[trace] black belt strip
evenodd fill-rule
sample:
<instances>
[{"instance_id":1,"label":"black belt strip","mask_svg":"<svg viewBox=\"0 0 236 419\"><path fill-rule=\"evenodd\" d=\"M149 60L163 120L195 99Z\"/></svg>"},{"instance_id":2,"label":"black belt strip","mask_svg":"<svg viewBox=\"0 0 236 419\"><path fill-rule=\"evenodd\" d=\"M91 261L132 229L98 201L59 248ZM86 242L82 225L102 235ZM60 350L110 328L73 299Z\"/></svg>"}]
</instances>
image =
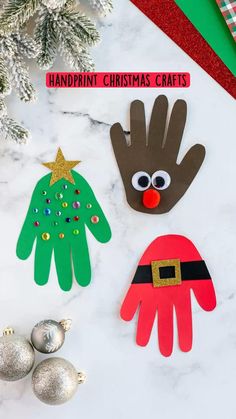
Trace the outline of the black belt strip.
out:
<instances>
[{"instance_id":1,"label":"black belt strip","mask_svg":"<svg viewBox=\"0 0 236 419\"><path fill-rule=\"evenodd\" d=\"M210 274L204 261L192 261L188 262L180 262L181 272L181 277L182 281L191 280L210 280L211 278ZM151 265L139 265L132 281L133 284L149 283L153 282ZM174 271L175 273L174 266L170 265L170 266L158 268L160 269L160 279L171 278L175 278Z\"/></svg>"}]
</instances>

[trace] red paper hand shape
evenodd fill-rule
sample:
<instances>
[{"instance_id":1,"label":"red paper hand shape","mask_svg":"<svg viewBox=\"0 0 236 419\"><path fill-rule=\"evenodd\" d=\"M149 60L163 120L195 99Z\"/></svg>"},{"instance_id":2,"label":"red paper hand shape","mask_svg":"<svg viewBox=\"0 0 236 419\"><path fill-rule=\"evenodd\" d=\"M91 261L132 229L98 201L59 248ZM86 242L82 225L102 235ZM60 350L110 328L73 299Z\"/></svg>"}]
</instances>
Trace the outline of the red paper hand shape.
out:
<instances>
[{"instance_id":1,"label":"red paper hand shape","mask_svg":"<svg viewBox=\"0 0 236 419\"><path fill-rule=\"evenodd\" d=\"M199 253L191 241L182 236L174 235L170 235L160 237L153 241L149 246L142 257L135 275L121 308L121 316L123 320L130 321L139 307L139 315L138 319L136 341L139 346L146 346L149 340L156 315L158 313L158 336L160 352L165 356L170 356L173 348L173 311L175 310L177 321L179 344L181 350L185 352L190 351L192 346L192 322L191 299L190 291L192 290L199 305L206 311L212 311L216 305L216 299L213 284L206 266Z\"/></svg>"}]
</instances>

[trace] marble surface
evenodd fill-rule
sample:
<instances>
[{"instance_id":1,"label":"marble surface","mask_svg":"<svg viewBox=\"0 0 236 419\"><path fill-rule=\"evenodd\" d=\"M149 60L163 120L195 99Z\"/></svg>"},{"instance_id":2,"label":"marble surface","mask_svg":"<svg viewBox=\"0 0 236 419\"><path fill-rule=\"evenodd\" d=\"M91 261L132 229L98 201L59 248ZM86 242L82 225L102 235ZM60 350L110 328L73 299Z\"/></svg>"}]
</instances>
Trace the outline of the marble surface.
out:
<instances>
[{"instance_id":1,"label":"marble surface","mask_svg":"<svg viewBox=\"0 0 236 419\"><path fill-rule=\"evenodd\" d=\"M236 228L235 161L236 145L232 125L235 113L235 103L227 93L127 0L115 1L114 13L99 23L103 41L93 52L98 71L190 71L193 85L188 89L162 89L46 90L44 83L44 75L33 68L33 78L39 91L39 99L35 105L23 105L13 96L9 103L10 112L31 130L32 138L27 146L18 146L5 142L0 142L0 244L1 248L0 269L0 328L11 325L21 334L29 335L34 324L45 318L59 319L69 317L73 318L73 326L59 355L65 357L87 373L88 379L71 402L59 407L49 407L40 403L32 394L29 377L17 383L0 383L0 418L59 418L108 419L147 418L178 419L235 418L236 336L236 311L235 246ZM93 281L85 290L75 283L70 293L63 293L58 286L54 265L52 268L49 283L41 288L33 282L33 257L23 262L15 257L15 245L35 183L46 173L40 162L52 160L59 145L69 159L81 159L79 171L91 184L111 224L114 238L107 244L101 245L89 234L88 239L93 269ZM132 274L143 251L156 236L169 233L183 234L191 238L207 261L216 288L218 305L213 313L203 312L194 301L194 349L188 354L180 353L175 336L175 348L171 358L163 358L158 351L156 329L147 348L136 347L134 339L135 322L125 323L119 319L120 304L130 282ZM148 119L155 97L161 93L167 93L171 106L178 97L188 100L188 118L181 150L182 156L194 142L202 142L207 147L207 156L201 171L184 197L170 213L160 216L148 216L134 211L127 204L109 138L109 127L118 120L129 130L129 104L135 97L145 101ZM37 354L37 362L44 357ZM56 67L61 68L59 60Z\"/></svg>"}]
</instances>

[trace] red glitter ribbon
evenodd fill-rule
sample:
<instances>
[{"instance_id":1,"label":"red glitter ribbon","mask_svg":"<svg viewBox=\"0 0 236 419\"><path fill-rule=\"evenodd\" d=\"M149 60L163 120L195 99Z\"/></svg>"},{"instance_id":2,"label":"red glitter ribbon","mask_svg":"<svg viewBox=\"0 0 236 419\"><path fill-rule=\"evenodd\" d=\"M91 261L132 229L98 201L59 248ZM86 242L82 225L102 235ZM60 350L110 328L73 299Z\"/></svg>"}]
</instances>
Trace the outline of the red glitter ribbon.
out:
<instances>
[{"instance_id":1,"label":"red glitter ribbon","mask_svg":"<svg viewBox=\"0 0 236 419\"><path fill-rule=\"evenodd\" d=\"M203 38L173 0L131 0L137 7L163 31L195 61L232 96L236 99L236 79L230 71Z\"/></svg>"}]
</instances>

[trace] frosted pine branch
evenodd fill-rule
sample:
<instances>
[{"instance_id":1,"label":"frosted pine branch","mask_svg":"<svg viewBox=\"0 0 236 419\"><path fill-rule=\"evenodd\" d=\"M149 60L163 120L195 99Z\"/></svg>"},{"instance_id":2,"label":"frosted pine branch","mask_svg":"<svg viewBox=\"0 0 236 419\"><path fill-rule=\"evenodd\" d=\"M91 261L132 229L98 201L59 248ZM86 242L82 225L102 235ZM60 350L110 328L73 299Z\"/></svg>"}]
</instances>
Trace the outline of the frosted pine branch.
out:
<instances>
[{"instance_id":1,"label":"frosted pine branch","mask_svg":"<svg viewBox=\"0 0 236 419\"><path fill-rule=\"evenodd\" d=\"M72 40L61 34L60 39L60 50L63 58L66 64L70 64L68 65L75 71L87 72L94 71L94 64L92 59L90 55L86 49L82 47L79 51L77 43Z\"/></svg>"},{"instance_id":2,"label":"frosted pine branch","mask_svg":"<svg viewBox=\"0 0 236 419\"><path fill-rule=\"evenodd\" d=\"M49 69L54 63L59 52L65 61L74 71L94 71L94 64L87 48L99 42L99 33L90 18L80 12L78 4L80 0L0 0L0 132L6 138L11 138L19 143L25 142L29 134L27 130L8 116L5 104L1 98L10 93L12 87L15 88L21 100L27 102L35 99L35 91L30 79L28 70L23 57L36 58L40 68ZM112 10L112 0L89 0L90 4L101 14L106 14ZM36 14L34 40L26 32L28 19Z\"/></svg>"},{"instance_id":3,"label":"frosted pine branch","mask_svg":"<svg viewBox=\"0 0 236 419\"><path fill-rule=\"evenodd\" d=\"M4 34L10 33L20 27L28 21L30 17L34 15L37 10L39 6L40 2L39 0L8 0L8 1L3 8L2 14L1 12L0 17L0 32Z\"/></svg>"},{"instance_id":4,"label":"frosted pine branch","mask_svg":"<svg viewBox=\"0 0 236 419\"><path fill-rule=\"evenodd\" d=\"M77 10L71 11L67 10L63 10L60 14L60 18L62 22L64 21L67 27L71 27L71 29L81 42L90 46L98 42L100 38L99 34L95 26L89 18Z\"/></svg>"},{"instance_id":5,"label":"frosted pine branch","mask_svg":"<svg viewBox=\"0 0 236 419\"><path fill-rule=\"evenodd\" d=\"M0 55L6 58L9 58L17 52L17 50L15 42L13 40L11 35L7 35L9 36L5 36L1 37L0 35Z\"/></svg>"},{"instance_id":6,"label":"frosted pine branch","mask_svg":"<svg viewBox=\"0 0 236 419\"><path fill-rule=\"evenodd\" d=\"M20 99L25 102L34 101L36 97L36 93L34 88L31 82L30 81L28 70L22 59L19 54L15 53L9 60L9 64L11 68L11 75L12 83L15 88Z\"/></svg>"},{"instance_id":7,"label":"frosted pine branch","mask_svg":"<svg viewBox=\"0 0 236 419\"><path fill-rule=\"evenodd\" d=\"M99 34L95 26L88 17L79 12L76 6L69 3L62 10L52 13L45 9L41 12L36 24L35 37L36 42L41 49L41 51L37 58L40 68L48 69L53 65L58 50L60 52L65 62L75 71L91 71L94 69L94 65L87 49L87 47L96 43L99 39Z\"/></svg>"},{"instance_id":8,"label":"frosted pine branch","mask_svg":"<svg viewBox=\"0 0 236 419\"><path fill-rule=\"evenodd\" d=\"M10 94L11 90L11 86L7 69L6 61L0 55L0 97L3 96Z\"/></svg>"},{"instance_id":9,"label":"frosted pine branch","mask_svg":"<svg viewBox=\"0 0 236 419\"><path fill-rule=\"evenodd\" d=\"M29 136L29 133L27 129L26 129L11 118L7 116L7 110L5 102L1 99L0 100L0 137L4 139L10 139L17 143L21 144L26 143L27 140Z\"/></svg>"},{"instance_id":10,"label":"frosted pine branch","mask_svg":"<svg viewBox=\"0 0 236 419\"><path fill-rule=\"evenodd\" d=\"M67 0L41 0L42 4L50 10L54 10L62 8L67 2Z\"/></svg>"},{"instance_id":11,"label":"frosted pine branch","mask_svg":"<svg viewBox=\"0 0 236 419\"><path fill-rule=\"evenodd\" d=\"M0 56L3 62L3 70L0 69L0 94L1 92L1 85L9 88L12 84L16 89L18 94L23 101L29 101L34 100L35 96L35 91L30 81L29 76L28 70L22 58L21 54L31 57L36 56L38 53L39 49L35 41L27 35L21 34L17 32L7 36L0 38ZM8 89L4 91L6 95L8 90ZM8 80L8 84L6 84Z\"/></svg>"},{"instance_id":12,"label":"frosted pine branch","mask_svg":"<svg viewBox=\"0 0 236 419\"><path fill-rule=\"evenodd\" d=\"M5 138L6 140L10 139L19 144L24 144L26 143L28 138L29 138L29 131L12 119L13 118L6 117L1 120L0 118L0 131Z\"/></svg>"},{"instance_id":13,"label":"frosted pine branch","mask_svg":"<svg viewBox=\"0 0 236 419\"><path fill-rule=\"evenodd\" d=\"M39 48L40 52L37 58L37 62L40 68L45 69L49 69L54 63L56 57L58 46L58 32L56 23L54 20L54 15L47 11L43 11L38 20L36 24L35 37L35 41Z\"/></svg>"},{"instance_id":14,"label":"frosted pine branch","mask_svg":"<svg viewBox=\"0 0 236 419\"><path fill-rule=\"evenodd\" d=\"M59 48L65 62L69 64L72 69L76 71L94 71L94 63L87 49L87 46L91 45L98 41L99 35L95 27L89 18L79 12L77 7L65 7L62 11L58 13L57 22L59 29Z\"/></svg>"},{"instance_id":15,"label":"frosted pine branch","mask_svg":"<svg viewBox=\"0 0 236 419\"><path fill-rule=\"evenodd\" d=\"M5 103L3 99L0 99L0 120L7 115L7 108Z\"/></svg>"},{"instance_id":16,"label":"frosted pine branch","mask_svg":"<svg viewBox=\"0 0 236 419\"><path fill-rule=\"evenodd\" d=\"M39 46L37 44L34 39L33 39L27 34L23 34L19 32L17 33L12 35L12 38L16 45L19 54L26 56L28 58L34 58L39 54L40 50Z\"/></svg>"},{"instance_id":17,"label":"frosted pine branch","mask_svg":"<svg viewBox=\"0 0 236 419\"><path fill-rule=\"evenodd\" d=\"M58 23L60 27L59 34L59 49L64 60L73 70L78 71L94 71L94 64L85 46L79 38L75 34L72 26L68 22L68 21L59 16L58 19Z\"/></svg>"},{"instance_id":18,"label":"frosted pine branch","mask_svg":"<svg viewBox=\"0 0 236 419\"><path fill-rule=\"evenodd\" d=\"M111 12L113 7L112 0L89 0L89 1L94 9L96 9L101 15L105 15L110 12Z\"/></svg>"}]
</instances>

